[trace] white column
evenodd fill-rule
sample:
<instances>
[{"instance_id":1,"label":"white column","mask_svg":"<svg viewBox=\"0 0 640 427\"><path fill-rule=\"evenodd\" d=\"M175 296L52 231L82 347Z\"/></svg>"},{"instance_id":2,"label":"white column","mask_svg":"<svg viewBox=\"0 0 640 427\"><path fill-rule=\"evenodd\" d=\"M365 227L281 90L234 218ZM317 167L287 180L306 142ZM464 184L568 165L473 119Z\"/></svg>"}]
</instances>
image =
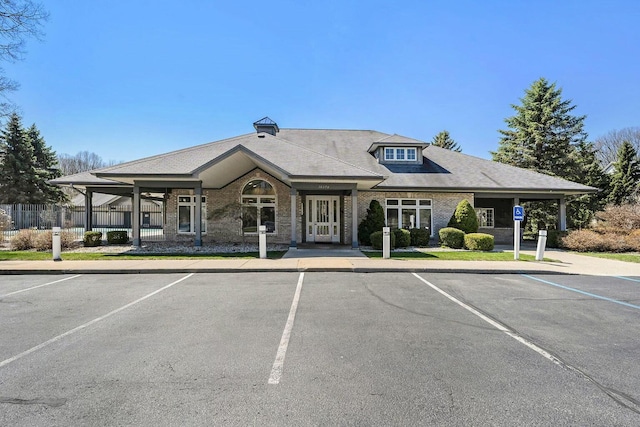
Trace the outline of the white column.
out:
<instances>
[{"instance_id":1,"label":"white column","mask_svg":"<svg viewBox=\"0 0 640 427\"><path fill-rule=\"evenodd\" d=\"M558 227L560 231L566 231L566 201L564 197L563 197L558 200L559 206L559 210Z\"/></svg>"},{"instance_id":2,"label":"white column","mask_svg":"<svg viewBox=\"0 0 640 427\"><path fill-rule=\"evenodd\" d=\"M297 248L297 192L293 187L290 191L291 215L291 235L290 248Z\"/></svg>"},{"instance_id":3,"label":"white column","mask_svg":"<svg viewBox=\"0 0 640 427\"><path fill-rule=\"evenodd\" d=\"M132 210L133 208L132 217L132 238L134 246L141 246L140 229L141 224L140 215L141 208L140 201L140 187L134 184L133 193L133 203Z\"/></svg>"},{"instance_id":4,"label":"white column","mask_svg":"<svg viewBox=\"0 0 640 427\"><path fill-rule=\"evenodd\" d=\"M196 204L195 202L194 221L195 221L194 228L195 235L194 246L198 247L202 246L202 187L199 183L195 188L195 196Z\"/></svg>"},{"instance_id":5,"label":"white column","mask_svg":"<svg viewBox=\"0 0 640 427\"><path fill-rule=\"evenodd\" d=\"M352 217L352 249L359 249L358 236L358 206L357 201L358 193L357 189L352 189L351 194L351 199L352 207L351 211Z\"/></svg>"}]
</instances>

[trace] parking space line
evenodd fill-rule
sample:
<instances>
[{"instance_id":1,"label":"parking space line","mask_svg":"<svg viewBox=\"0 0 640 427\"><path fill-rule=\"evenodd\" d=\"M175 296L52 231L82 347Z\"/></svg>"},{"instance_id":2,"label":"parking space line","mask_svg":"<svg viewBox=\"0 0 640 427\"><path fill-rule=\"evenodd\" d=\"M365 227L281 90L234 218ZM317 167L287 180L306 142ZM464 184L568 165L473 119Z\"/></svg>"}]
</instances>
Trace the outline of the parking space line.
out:
<instances>
[{"instance_id":1,"label":"parking space line","mask_svg":"<svg viewBox=\"0 0 640 427\"><path fill-rule=\"evenodd\" d=\"M268 380L268 384L276 385L280 382L282 375L284 362L288 345L296 314L304 277L304 273L300 273L296 289L288 317L281 339L273 365L270 376Z\"/></svg>"},{"instance_id":2,"label":"parking space line","mask_svg":"<svg viewBox=\"0 0 640 427\"><path fill-rule=\"evenodd\" d=\"M574 292L594 298L610 302L632 308L640 310L640 306L636 305L610 298L584 291L574 288L562 285L532 276L526 274L522 274L522 276L530 279L569 291Z\"/></svg>"},{"instance_id":3,"label":"parking space line","mask_svg":"<svg viewBox=\"0 0 640 427\"><path fill-rule=\"evenodd\" d=\"M75 333L126 309L143 301L181 282L193 276L196 273L191 273L159 289L136 300L110 312L81 325L64 333L50 339L15 356L0 362L0 368L1 368L21 358L41 349L62 339L63 338Z\"/></svg>"},{"instance_id":4,"label":"parking space line","mask_svg":"<svg viewBox=\"0 0 640 427\"><path fill-rule=\"evenodd\" d=\"M613 276L614 278L618 278L624 280L635 282L640 282L640 280L638 279L631 278L622 276Z\"/></svg>"},{"instance_id":5,"label":"parking space line","mask_svg":"<svg viewBox=\"0 0 640 427\"><path fill-rule=\"evenodd\" d=\"M439 293L447 298L483 320L502 332L533 350L547 359L558 365L565 366L558 358L530 341L524 338L514 331L495 320L490 318L479 311L449 294L420 276L416 273L412 273L415 277Z\"/></svg>"},{"instance_id":6,"label":"parking space line","mask_svg":"<svg viewBox=\"0 0 640 427\"><path fill-rule=\"evenodd\" d=\"M73 276L61 279L51 282L16 291L8 293L9 294L0 295L0 298L2 298L20 293L43 287L58 283L69 280L75 278L82 276L80 275L76 275L74 276Z\"/></svg>"}]
</instances>

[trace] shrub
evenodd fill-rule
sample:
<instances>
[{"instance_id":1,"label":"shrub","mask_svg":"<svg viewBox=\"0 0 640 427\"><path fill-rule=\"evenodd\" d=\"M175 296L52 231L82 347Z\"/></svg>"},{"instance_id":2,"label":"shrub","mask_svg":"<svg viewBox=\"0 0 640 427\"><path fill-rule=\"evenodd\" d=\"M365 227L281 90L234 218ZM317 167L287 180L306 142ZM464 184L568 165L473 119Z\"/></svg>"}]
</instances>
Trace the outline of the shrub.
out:
<instances>
[{"instance_id":1,"label":"shrub","mask_svg":"<svg viewBox=\"0 0 640 427\"><path fill-rule=\"evenodd\" d=\"M640 229L640 204L624 204L626 205L615 206L611 205L606 207L604 211L598 212L596 214L596 218L598 221L598 228L615 229L620 229L629 231L635 229Z\"/></svg>"},{"instance_id":2,"label":"shrub","mask_svg":"<svg viewBox=\"0 0 640 427\"><path fill-rule=\"evenodd\" d=\"M371 245L374 249L379 250L383 249L383 231L376 231L370 235L370 239ZM390 249L395 248L396 240L395 233L391 232L390 235Z\"/></svg>"},{"instance_id":3,"label":"shrub","mask_svg":"<svg viewBox=\"0 0 640 427\"><path fill-rule=\"evenodd\" d=\"M459 249L463 248L464 242L464 237L465 233L457 228L450 227L446 227L439 230L439 235L442 245L451 248L455 249Z\"/></svg>"},{"instance_id":4,"label":"shrub","mask_svg":"<svg viewBox=\"0 0 640 427\"><path fill-rule=\"evenodd\" d=\"M53 245L53 234L51 230L46 230L37 234L34 240L33 246L36 250L41 251L51 250ZM72 246L75 241L75 236L71 233L67 231L61 231L60 235L61 241L61 248L68 248Z\"/></svg>"},{"instance_id":5,"label":"shrub","mask_svg":"<svg viewBox=\"0 0 640 427\"><path fill-rule=\"evenodd\" d=\"M27 229L23 229L18 232L11 240L10 245L12 250L28 250L33 248L37 232L34 230Z\"/></svg>"},{"instance_id":6,"label":"shrub","mask_svg":"<svg viewBox=\"0 0 640 427\"><path fill-rule=\"evenodd\" d=\"M107 234L107 240L108 244L126 244L129 240L129 239L127 231L108 231Z\"/></svg>"},{"instance_id":7,"label":"shrub","mask_svg":"<svg viewBox=\"0 0 640 427\"><path fill-rule=\"evenodd\" d=\"M567 231L551 230L547 230L547 236L546 247L551 248L558 248L562 247L561 242L563 237L567 235Z\"/></svg>"},{"instance_id":8,"label":"shrub","mask_svg":"<svg viewBox=\"0 0 640 427\"><path fill-rule=\"evenodd\" d=\"M478 231L479 224L475 210L466 199L459 202L448 224L448 227L456 228L466 233L474 233Z\"/></svg>"},{"instance_id":9,"label":"shrub","mask_svg":"<svg viewBox=\"0 0 640 427\"><path fill-rule=\"evenodd\" d=\"M610 233L603 233L592 230L576 230L569 233L561 239L562 246L568 249L580 252L623 252L636 251L640 250L640 240L632 234L626 235L622 235Z\"/></svg>"},{"instance_id":10,"label":"shrub","mask_svg":"<svg viewBox=\"0 0 640 427\"><path fill-rule=\"evenodd\" d=\"M36 235L34 241L33 246L36 250L41 251L52 250L52 230L47 230L42 232L41 232Z\"/></svg>"},{"instance_id":11,"label":"shrub","mask_svg":"<svg viewBox=\"0 0 640 427\"><path fill-rule=\"evenodd\" d=\"M102 242L102 233L97 231L88 231L86 232L85 232L83 241L85 247L91 247L100 246Z\"/></svg>"},{"instance_id":12,"label":"shrub","mask_svg":"<svg viewBox=\"0 0 640 427\"><path fill-rule=\"evenodd\" d=\"M418 247L425 247L429 245L430 235L429 231L425 229L419 228L414 228L410 230L411 246Z\"/></svg>"},{"instance_id":13,"label":"shrub","mask_svg":"<svg viewBox=\"0 0 640 427\"><path fill-rule=\"evenodd\" d=\"M403 229L395 229L391 232L395 235L395 247L400 248L405 248L411 245L411 236L409 230Z\"/></svg>"},{"instance_id":14,"label":"shrub","mask_svg":"<svg viewBox=\"0 0 640 427\"><path fill-rule=\"evenodd\" d=\"M467 249L471 250L486 251L490 251L494 249L494 236L484 233L471 233L464 235L464 245Z\"/></svg>"},{"instance_id":15,"label":"shrub","mask_svg":"<svg viewBox=\"0 0 640 427\"><path fill-rule=\"evenodd\" d=\"M358 227L358 236L361 243L366 246L371 245L370 236L373 232L382 231L382 229L385 225L385 217L383 208L377 200L372 200L367 210L367 214Z\"/></svg>"}]
</instances>

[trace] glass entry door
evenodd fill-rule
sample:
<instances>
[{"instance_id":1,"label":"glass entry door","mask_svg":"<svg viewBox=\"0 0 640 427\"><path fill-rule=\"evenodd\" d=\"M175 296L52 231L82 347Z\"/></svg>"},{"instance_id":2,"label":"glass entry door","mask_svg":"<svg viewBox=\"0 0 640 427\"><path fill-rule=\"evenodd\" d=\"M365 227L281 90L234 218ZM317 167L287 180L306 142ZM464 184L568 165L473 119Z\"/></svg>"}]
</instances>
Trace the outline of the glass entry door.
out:
<instances>
[{"instance_id":1,"label":"glass entry door","mask_svg":"<svg viewBox=\"0 0 640 427\"><path fill-rule=\"evenodd\" d=\"M318 243L323 242L340 242L340 233L339 196L307 196L307 222L306 226L307 234L307 242L314 242Z\"/></svg>"}]
</instances>

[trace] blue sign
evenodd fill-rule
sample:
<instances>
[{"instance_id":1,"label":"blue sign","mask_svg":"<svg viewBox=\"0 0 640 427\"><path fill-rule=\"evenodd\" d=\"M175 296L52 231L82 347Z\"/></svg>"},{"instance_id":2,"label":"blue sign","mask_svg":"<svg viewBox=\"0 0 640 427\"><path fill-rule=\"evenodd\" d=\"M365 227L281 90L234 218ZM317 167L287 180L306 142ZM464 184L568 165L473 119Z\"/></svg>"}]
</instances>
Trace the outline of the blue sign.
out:
<instances>
[{"instance_id":1,"label":"blue sign","mask_svg":"<svg viewBox=\"0 0 640 427\"><path fill-rule=\"evenodd\" d=\"M517 206L519 205L513 207L513 220L516 221L523 221L524 219L524 208L521 206Z\"/></svg>"}]
</instances>

